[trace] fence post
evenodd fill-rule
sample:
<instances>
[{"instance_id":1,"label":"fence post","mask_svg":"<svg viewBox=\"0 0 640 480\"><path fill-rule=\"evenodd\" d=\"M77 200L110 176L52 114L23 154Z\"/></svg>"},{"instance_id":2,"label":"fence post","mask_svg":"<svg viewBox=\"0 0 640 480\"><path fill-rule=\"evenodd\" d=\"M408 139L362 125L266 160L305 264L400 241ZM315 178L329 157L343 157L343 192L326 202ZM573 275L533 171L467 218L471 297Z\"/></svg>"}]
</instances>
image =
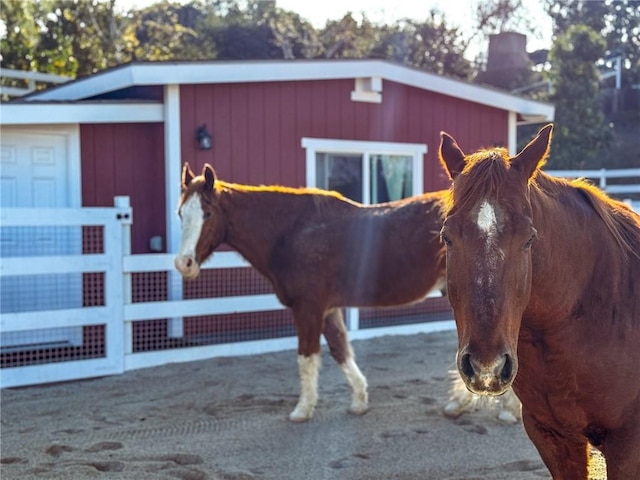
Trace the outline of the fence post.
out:
<instances>
[{"instance_id":1,"label":"fence post","mask_svg":"<svg viewBox=\"0 0 640 480\"><path fill-rule=\"evenodd\" d=\"M166 203L169 208L166 209L166 241L167 253L174 253L178 251L180 240L180 225L175 210L180 197L181 163L181 139L180 86L175 83L164 87L164 112L165 152L165 189ZM183 288L182 277L173 267L167 274L168 300L183 300ZM183 317L172 317L167 320L168 338L180 338L184 336L184 322Z\"/></svg>"},{"instance_id":2,"label":"fence post","mask_svg":"<svg viewBox=\"0 0 640 480\"><path fill-rule=\"evenodd\" d=\"M359 308L345 308L345 322L347 327L347 331L355 331L359 330Z\"/></svg>"},{"instance_id":3,"label":"fence post","mask_svg":"<svg viewBox=\"0 0 640 480\"><path fill-rule=\"evenodd\" d=\"M122 230L122 253L123 257L131 255L131 222L121 222ZM124 305L128 305L132 303L132 276L131 272L123 271L123 312L124 310ZM132 323L125 319L123 313L124 325L124 354L127 355L133 353L133 340ZM130 200L128 196L116 196L114 199L114 206L117 208L130 208Z\"/></svg>"},{"instance_id":4,"label":"fence post","mask_svg":"<svg viewBox=\"0 0 640 480\"><path fill-rule=\"evenodd\" d=\"M606 191L607 181L607 171L605 168L601 168L600 171L600 185L599 185L601 190Z\"/></svg>"}]
</instances>

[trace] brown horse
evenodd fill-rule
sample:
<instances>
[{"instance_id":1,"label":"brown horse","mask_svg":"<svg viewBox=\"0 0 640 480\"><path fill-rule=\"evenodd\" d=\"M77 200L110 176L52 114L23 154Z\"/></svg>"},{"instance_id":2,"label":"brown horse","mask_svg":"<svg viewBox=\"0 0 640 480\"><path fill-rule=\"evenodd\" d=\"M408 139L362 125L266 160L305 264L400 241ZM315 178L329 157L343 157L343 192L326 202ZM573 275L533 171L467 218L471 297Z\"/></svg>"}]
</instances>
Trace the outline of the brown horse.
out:
<instances>
[{"instance_id":1,"label":"brown horse","mask_svg":"<svg viewBox=\"0 0 640 480\"><path fill-rule=\"evenodd\" d=\"M223 241L236 250L271 282L279 301L292 311L298 335L298 360L301 388L299 401L289 418L294 421L305 421L311 418L317 401L317 384L321 353L320 337L323 333L332 355L343 371L352 389L351 413L364 414L368 407L367 382L356 364L348 339L341 308L346 306L363 307L399 305L418 301L444 281L444 248L439 237L442 220L442 201L447 192L436 192L374 206L365 206L347 199L337 193L320 190L232 184L218 180L212 167L206 164L197 178L186 164L182 173L182 193L178 211L182 221L182 241L174 264L185 278L196 278L200 266Z\"/></svg>"},{"instance_id":2,"label":"brown horse","mask_svg":"<svg viewBox=\"0 0 640 480\"><path fill-rule=\"evenodd\" d=\"M522 403L522 415L525 428L555 480L586 480L588 473L588 442L602 451L606 459L608 480L640 479L640 217L625 205L610 198L584 181L568 181L552 177L539 170L548 154L553 126L548 125L513 159L501 148L482 150L466 156L450 135L442 133L439 157L453 181L441 237L447 246L447 289L458 330L457 368L471 392L487 395L501 395L511 384Z\"/></svg>"}]
</instances>

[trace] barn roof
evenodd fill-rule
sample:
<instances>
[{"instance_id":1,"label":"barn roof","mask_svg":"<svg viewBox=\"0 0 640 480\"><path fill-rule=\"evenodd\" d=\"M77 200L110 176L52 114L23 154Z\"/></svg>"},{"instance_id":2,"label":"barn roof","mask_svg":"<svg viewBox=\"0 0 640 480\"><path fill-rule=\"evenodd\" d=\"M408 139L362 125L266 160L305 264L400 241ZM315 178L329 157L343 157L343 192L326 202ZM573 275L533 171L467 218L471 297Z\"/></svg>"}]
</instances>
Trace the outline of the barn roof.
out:
<instances>
[{"instance_id":1,"label":"barn roof","mask_svg":"<svg viewBox=\"0 0 640 480\"><path fill-rule=\"evenodd\" d=\"M365 94L382 94L384 80L391 81L449 96L517 113L521 119L540 122L554 120L554 105L533 100L504 91L459 80L384 60L369 59L355 60L266 60L242 61L133 62L102 71L86 77L32 94L24 98L24 102L43 101L79 101L103 96L125 89L144 86L161 86L174 84L205 84L350 79L365 81Z\"/></svg>"}]
</instances>

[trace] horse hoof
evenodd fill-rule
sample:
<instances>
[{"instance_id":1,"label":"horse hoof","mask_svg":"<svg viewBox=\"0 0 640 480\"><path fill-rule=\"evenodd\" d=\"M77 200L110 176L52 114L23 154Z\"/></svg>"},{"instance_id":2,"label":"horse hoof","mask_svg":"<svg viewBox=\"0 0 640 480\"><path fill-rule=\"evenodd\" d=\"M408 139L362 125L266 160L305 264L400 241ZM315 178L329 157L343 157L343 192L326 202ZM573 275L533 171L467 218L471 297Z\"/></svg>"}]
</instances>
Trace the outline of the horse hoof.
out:
<instances>
[{"instance_id":1,"label":"horse hoof","mask_svg":"<svg viewBox=\"0 0 640 480\"><path fill-rule=\"evenodd\" d=\"M297 416L292 415L294 414L290 414L289 418L290 420L291 421L295 423L303 423L309 421L311 417Z\"/></svg>"},{"instance_id":2,"label":"horse hoof","mask_svg":"<svg viewBox=\"0 0 640 480\"><path fill-rule=\"evenodd\" d=\"M500 411L497 418L502 422L505 423L513 425L518 423L519 422L518 418L511 413L511 412L505 410L501 410L503 411Z\"/></svg>"},{"instance_id":3,"label":"horse hoof","mask_svg":"<svg viewBox=\"0 0 640 480\"><path fill-rule=\"evenodd\" d=\"M455 419L459 417L465 411L459 403L455 401L452 401L447 403L443 409L443 413L446 417Z\"/></svg>"},{"instance_id":4,"label":"horse hoof","mask_svg":"<svg viewBox=\"0 0 640 480\"><path fill-rule=\"evenodd\" d=\"M313 414L313 410L307 413L304 413L300 411L296 408L289 416L290 421L297 423L301 423L309 421L312 418Z\"/></svg>"},{"instance_id":5,"label":"horse hoof","mask_svg":"<svg viewBox=\"0 0 640 480\"><path fill-rule=\"evenodd\" d=\"M362 415L368 412L368 405L353 405L348 408L348 413L355 415Z\"/></svg>"}]
</instances>

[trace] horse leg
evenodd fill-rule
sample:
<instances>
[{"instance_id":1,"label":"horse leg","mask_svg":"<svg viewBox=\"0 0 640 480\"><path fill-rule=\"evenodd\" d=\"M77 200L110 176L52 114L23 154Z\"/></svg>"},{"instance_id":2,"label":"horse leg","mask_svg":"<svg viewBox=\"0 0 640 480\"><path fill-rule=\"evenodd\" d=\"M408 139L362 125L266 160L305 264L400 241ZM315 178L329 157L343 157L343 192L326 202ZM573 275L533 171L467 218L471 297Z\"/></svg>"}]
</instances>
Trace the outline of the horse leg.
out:
<instances>
[{"instance_id":1,"label":"horse leg","mask_svg":"<svg viewBox=\"0 0 640 480\"><path fill-rule=\"evenodd\" d=\"M640 451L640 418L628 418L624 427L618 430L608 432L601 448L605 458L607 470L607 480L625 480L640 479L640 457L638 454Z\"/></svg>"},{"instance_id":2,"label":"horse leg","mask_svg":"<svg viewBox=\"0 0 640 480\"><path fill-rule=\"evenodd\" d=\"M323 318L320 309L305 307L293 308L293 313L298 335L298 354L297 359L301 384L299 401L289 417L292 422L303 422L312 418L318 397L318 377L321 364L321 349L320 340Z\"/></svg>"},{"instance_id":3,"label":"horse leg","mask_svg":"<svg viewBox=\"0 0 640 480\"><path fill-rule=\"evenodd\" d=\"M498 414L498 419L504 423L515 424L519 422L521 418L521 405L520 401L514 392L512 388L509 388L505 394L500 399L500 410Z\"/></svg>"},{"instance_id":4,"label":"horse leg","mask_svg":"<svg viewBox=\"0 0 640 480\"><path fill-rule=\"evenodd\" d=\"M575 438L568 438L557 431L543 425L523 406L522 411L523 424L527 434L537 449L543 461L551 473L553 480L588 480L588 447L586 438L579 440Z\"/></svg>"},{"instance_id":5,"label":"horse leg","mask_svg":"<svg viewBox=\"0 0 640 480\"><path fill-rule=\"evenodd\" d=\"M342 309L337 308L328 312L325 318L325 324L323 332L329 346L331 354L342 370L352 390L352 402L348 410L352 414L360 415L366 413L368 406L367 381L355 362L355 357L349 342L346 328L342 312Z\"/></svg>"},{"instance_id":6,"label":"horse leg","mask_svg":"<svg viewBox=\"0 0 640 480\"><path fill-rule=\"evenodd\" d=\"M451 418L457 418L466 412L474 409L478 401L478 397L469 391L457 371L456 369L449 372L451 384L449 390L449 399L443 410L444 415Z\"/></svg>"}]
</instances>

